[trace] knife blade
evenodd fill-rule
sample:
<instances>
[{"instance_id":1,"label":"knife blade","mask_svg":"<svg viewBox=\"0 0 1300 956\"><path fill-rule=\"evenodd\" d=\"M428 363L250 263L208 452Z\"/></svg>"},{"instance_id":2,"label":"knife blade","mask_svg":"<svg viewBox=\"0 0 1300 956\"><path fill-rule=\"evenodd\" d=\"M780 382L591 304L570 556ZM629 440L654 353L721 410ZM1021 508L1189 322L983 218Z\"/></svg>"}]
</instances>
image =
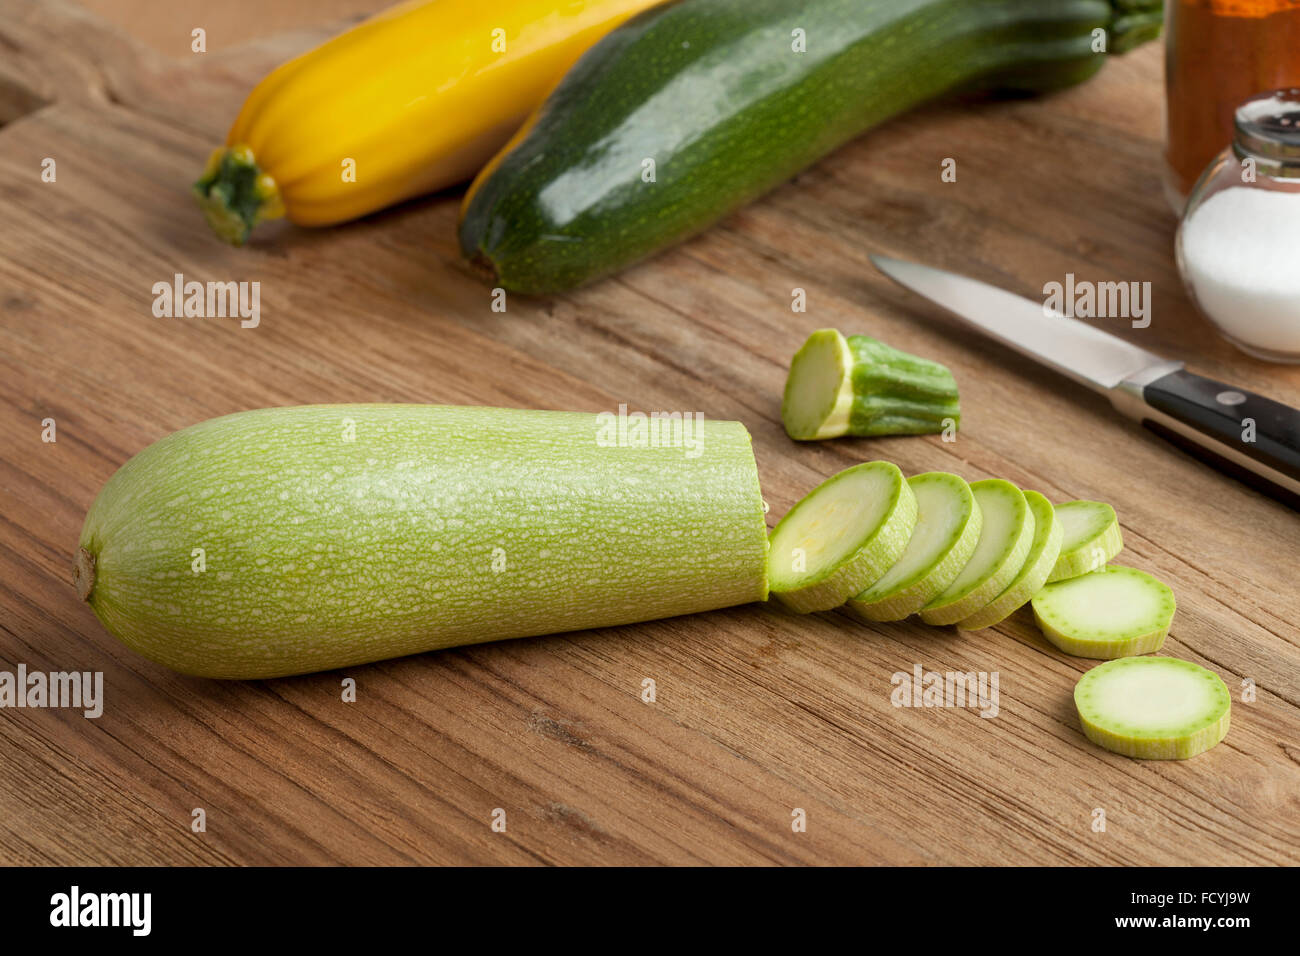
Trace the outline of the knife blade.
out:
<instances>
[{"instance_id":1,"label":"knife blade","mask_svg":"<svg viewBox=\"0 0 1300 956\"><path fill-rule=\"evenodd\" d=\"M872 254L874 265L897 283L939 305L969 325L1014 350L1105 396L1116 409L1189 453L1295 509L1300 510L1300 410L1241 388L1188 372L1181 362L1168 360L1088 324L1047 309L1042 302L1028 299L978 280L912 262Z\"/></svg>"}]
</instances>

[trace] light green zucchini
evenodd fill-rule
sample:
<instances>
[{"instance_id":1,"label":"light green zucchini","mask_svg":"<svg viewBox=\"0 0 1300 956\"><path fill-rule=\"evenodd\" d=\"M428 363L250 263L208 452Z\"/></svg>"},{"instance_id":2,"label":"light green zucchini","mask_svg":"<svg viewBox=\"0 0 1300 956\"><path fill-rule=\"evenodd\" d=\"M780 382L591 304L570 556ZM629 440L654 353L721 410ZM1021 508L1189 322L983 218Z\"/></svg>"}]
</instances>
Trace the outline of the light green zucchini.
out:
<instances>
[{"instance_id":1,"label":"light green zucchini","mask_svg":"<svg viewBox=\"0 0 1300 956\"><path fill-rule=\"evenodd\" d=\"M1052 505L1045 497L1036 491L1024 490L1034 529L1034 533L1029 552L1019 572L1006 589L983 608L957 623L958 629L975 630L992 626L1004 620L1029 601L1043 586L1056 562L1060 549L1062 530Z\"/></svg>"},{"instance_id":2,"label":"light green zucchini","mask_svg":"<svg viewBox=\"0 0 1300 956\"><path fill-rule=\"evenodd\" d=\"M867 621L900 621L914 613L950 585L969 560L980 537L982 515L969 485L958 476L941 472L929 472L907 479L918 505L917 521L903 556L872 586L849 601L846 608Z\"/></svg>"},{"instance_id":3,"label":"light green zucchini","mask_svg":"<svg viewBox=\"0 0 1300 956\"><path fill-rule=\"evenodd\" d=\"M1033 524L1024 494L1014 485L1002 479L987 479L970 483L983 518L980 538L970 560L948 588L920 610L922 621L932 625L955 624L986 605L1007 588L1023 566L1033 538Z\"/></svg>"},{"instance_id":4,"label":"light green zucchini","mask_svg":"<svg viewBox=\"0 0 1300 956\"><path fill-rule=\"evenodd\" d=\"M76 567L77 588L109 631L143 655L185 673L221 678L264 678L329 669L464 644L649 620L765 599L767 539L762 499L749 435L739 423L706 421L659 431L656 442L619 434L612 415L416 405L339 405L264 409L214 419L170 435L137 454L111 477L86 516Z\"/></svg>"},{"instance_id":5,"label":"light green zucchini","mask_svg":"<svg viewBox=\"0 0 1300 956\"><path fill-rule=\"evenodd\" d=\"M1123 549L1122 534L1114 508L1105 502L1077 500L1054 506L1063 530L1063 538L1057 563L1048 578L1048 583L1075 577L1101 569Z\"/></svg>"},{"instance_id":6,"label":"light green zucchini","mask_svg":"<svg viewBox=\"0 0 1300 956\"><path fill-rule=\"evenodd\" d=\"M1101 747L1129 757L1141 759L1187 759L1212 748L1226 736L1230 723L1230 697L1227 687L1217 674L1189 661L1166 657L1128 657L1109 661L1087 671L1075 686L1074 699L1086 737Z\"/></svg>"},{"instance_id":7,"label":"light green zucchini","mask_svg":"<svg viewBox=\"0 0 1300 956\"><path fill-rule=\"evenodd\" d=\"M783 395L782 416L787 435L796 440L819 440L849 435L863 437L941 432L947 427L956 428L961 420L957 386L951 372L942 364L906 353L864 335L844 336L836 328L813 331L792 359Z\"/></svg>"},{"instance_id":8,"label":"light green zucchini","mask_svg":"<svg viewBox=\"0 0 1300 956\"><path fill-rule=\"evenodd\" d=\"M1176 609L1175 595L1167 585L1141 570L1112 564L1102 570L1045 585L1033 598L1032 605L1037 625L1050 642L1068 654L1095 659L1109 659L1152 653L1163 645Z\"/></svg>"},{"instance_id":9,"label":"light green zucchini","mask_svg":"<svg viewBox=\"0 0 1300 956\"><path fill-rule=\"evenodd\" d=\"M895 464L875 460L846 469L821 484L796 504L772 532L768 574L772 592L791 609L803 613L834 609L878 580L904 553L918 516L915 494Z\"/></svg>"}]
</instances>

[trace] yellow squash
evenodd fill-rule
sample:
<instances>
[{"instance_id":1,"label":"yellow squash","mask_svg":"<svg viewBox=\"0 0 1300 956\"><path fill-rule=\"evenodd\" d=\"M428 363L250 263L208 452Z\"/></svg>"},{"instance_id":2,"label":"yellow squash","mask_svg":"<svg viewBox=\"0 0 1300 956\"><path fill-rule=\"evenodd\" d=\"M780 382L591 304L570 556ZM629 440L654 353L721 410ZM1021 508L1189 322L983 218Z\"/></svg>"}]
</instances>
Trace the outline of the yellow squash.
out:
<instances>
[{"instance_id":1,"label":"yellow squash","mask_svg":"<svg viewBox=\"0 0 1300 956\"><path fill-rule=\"evenodd\" d=\"M322 226L342 222L470 178L501 147L584 51L624 20L662 0L408 0L368 20L273 71L250 93L223 146L214 151L195 189L207 219L218 235L240 245L259 221L284 216L300 226Z\"/></svg>"}]
</instances>

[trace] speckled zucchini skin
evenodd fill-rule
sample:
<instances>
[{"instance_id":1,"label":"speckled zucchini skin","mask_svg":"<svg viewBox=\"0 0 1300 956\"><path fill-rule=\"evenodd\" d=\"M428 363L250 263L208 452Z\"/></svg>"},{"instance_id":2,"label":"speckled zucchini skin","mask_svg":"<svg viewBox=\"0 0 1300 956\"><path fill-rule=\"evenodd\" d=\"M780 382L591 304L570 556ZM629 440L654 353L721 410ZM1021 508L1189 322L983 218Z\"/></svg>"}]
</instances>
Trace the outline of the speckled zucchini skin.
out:
<instances>
[{"instance_id":1,"label":"speckled zucchini skin","mask_svg":"<svg viewBox=\"0 0 1300 956\"><path fill-rule=\"evenodd\" d=\"M463 644L642 621L765 599L767 539L761 494L749 435L738 422L703 421L697 456L680 447L627 447L598 442L602 422L596 414L414 405L339 405L264 409L213 419L165 437L131 459L108 481L88 513L80 541L77 585L107 629L143 655L187 674L225 678L264 678L336 668Z\"/></svg>"}]
</instances>

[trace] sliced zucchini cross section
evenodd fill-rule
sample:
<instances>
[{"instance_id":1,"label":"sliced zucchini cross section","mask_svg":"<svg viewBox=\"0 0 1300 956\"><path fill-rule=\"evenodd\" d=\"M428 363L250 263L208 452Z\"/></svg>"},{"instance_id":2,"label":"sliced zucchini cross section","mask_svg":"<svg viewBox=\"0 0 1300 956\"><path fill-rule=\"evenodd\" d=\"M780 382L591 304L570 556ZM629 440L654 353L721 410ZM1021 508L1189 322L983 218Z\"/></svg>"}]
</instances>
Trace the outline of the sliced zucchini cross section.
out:
<instances>
[{"instance_id":1,"label":"sliced zucchini cross section","mask_svg":"<svg viewBox=\"0 0 1300 956\"><path fill-rule=\"evenodd\" d=\"M802 613L834 609L875 582L898 561L905 550L918 516L915 494L895 464L877 460L849 468L828 479L799 501L772 531L768 562L771 590L788 607Z\"/></svg>"},{"instance_id":2,"label":"sliced zucchini cross section","mask_svg":"<svg viewBox=\"0 0 1300 956\"><path fill-rule=\"evenodd\" d=\"M1063 533L1051 503L1037 491L1024 490L1034 527L1034 534L1027 558L1017 575L1002 593L990 603L967 618L956 623L959 629L976 630L999 623L1029 601L1042 588L1058 557Z\"/></svg>"},{"instance_id":3,"label":"sliced zucchini cross section","mask_svg":"<svg viewBox=\"0 0 1300 956\"><path fill-rule=\"evenodd\" d=\"M901 351L865 335L843 336L837 329L821 329L812 333L792 359L783 397L782 418L788 435L797 440L827 439L845 435L868 436L939 433L950 423L955 427L961 421L957 387L950 371L942 364Z\"/></svg>"},{"instance_id":4,"label":"sliced zucchini cross section","mask_svg":"<svg viewBox=\"0 0 1300 956\"><path fill-rule=\"evenodd\" d=\"M848 609L868 621L896 621L916 612L951 583L970 559L980 536L982 517L970 486L958 476L942 472L929 472L907 479L917 500L918 512L917 521L903 556L877 582L848 602Z\"/></svg>"},{"instance_id":5,"label":"sliced zucchini cross section","mask_svg":"<svg viewBox=\"0 0 1300 956\"><path fill-rule=\"evenodd\" d=\"M921 619L931 625L953 624L966 618L1001 594L1017 575L1024 563L1033 538L1033 525L1025 496L1016 486L1002 479L986 479L971 483L971 488L980 509L983 521L980 538L970 560L947 589L927 604L920 612Z\"/></svg>"},{"instance_id":6,"label":"sliced zucchini cross section","mask_svg":"<svg viewBox=\"0 0 1300 956\"><path fill-rule=\"evenodd\" d=\"M1077 500L1055 505L1056 515L1062 526L1063 538L1058 559L1048 578L1048 583L1079 576L1102 568L1122 550L1123 544L1121 530L1113 507L1107 503L1083 500Z\"/></svg>"},{"instance_id":7,"label":"sliced zucchini cross section","mask_svg":"<svg viewBox=\"0 0 1300 956\"><path fill-rule=\"evenodd\" d=\"M1166 584L1138 569L1114 565L1098 571L1046 585L1033 599L1032 606L1038 626L1051 642L1066 653L1087 658L1110 659L1150 653L1162 647L1176 608L1173 592Z\"/></svg>"},{"instance_id":8,"label":"sliced zucchini cross section","mask_svg":"<svg viewBox=\"0 0 1300 956\"><path fill-rule=\"evenodd\" d=\"M1084 732L1088 739L1104 748L1129 757L1143 759L1186 759L1210 749L1225 737L1230 723L1230 693L1220 676L1192 662L1168 657L1129 657L1106 662L1086 672L1075 686L1074 698Z\"/></svg>"}]
</instances>

